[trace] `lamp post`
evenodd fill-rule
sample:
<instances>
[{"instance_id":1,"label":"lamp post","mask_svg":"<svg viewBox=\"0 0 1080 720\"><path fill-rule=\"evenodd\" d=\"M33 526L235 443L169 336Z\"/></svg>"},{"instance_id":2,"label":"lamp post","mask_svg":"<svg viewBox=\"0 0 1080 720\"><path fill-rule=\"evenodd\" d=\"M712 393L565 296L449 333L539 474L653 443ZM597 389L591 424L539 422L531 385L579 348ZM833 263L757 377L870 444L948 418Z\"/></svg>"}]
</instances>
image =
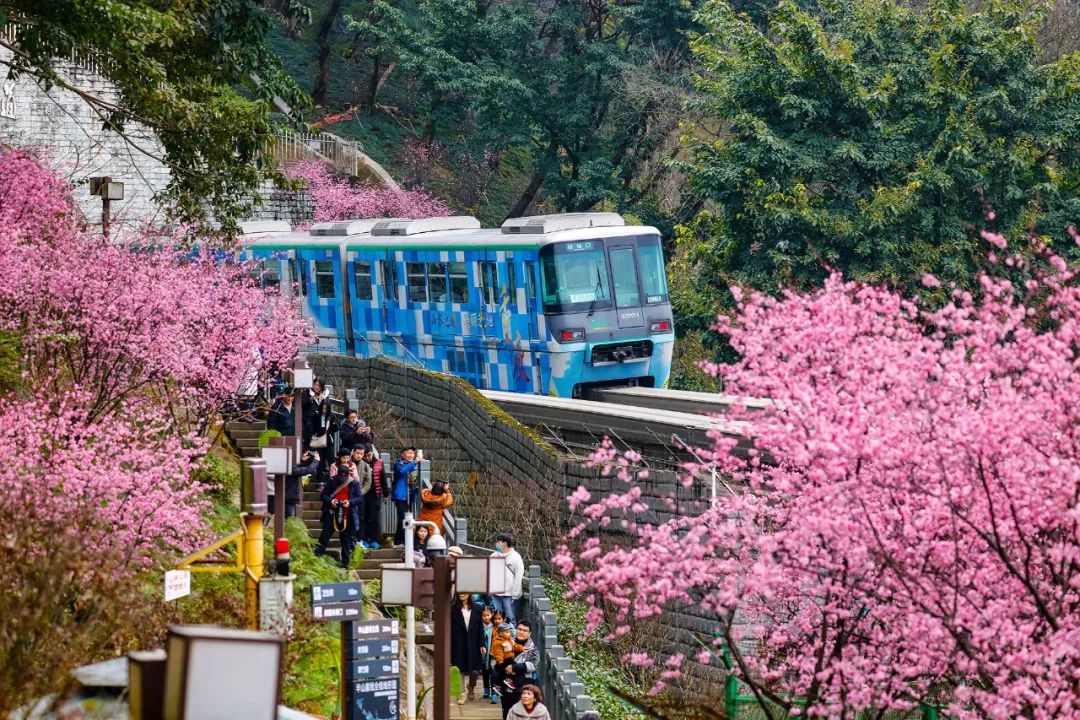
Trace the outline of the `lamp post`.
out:
<instances>
[{"instance_id":1,"label":"lamp post","mask_svg":"<svg viewBox=\"0 0 1080 720\"><path fill-rule=\"evenodd\" d=\"M280 473L274 475L275 498L274 507L274 541L285 537L285 500L287 477L292 471L293 466L299 462L302 453L303 437L303 415L302 402L303 392L312 388L314 376L312 369L303 355L298 355L291 365L291 379L294 391L293 409L294 417L294 433L292 437L282 439L292 451L292 455L289 466Z\"/></svg>"},{"instance_id":2,"label":"lamp post","mask_svg":"<svg viewBox=\"0 0 1080 720\"><path fill-rule=\"evenodd\" d=\"M124 200L124 184L120 182L113 182L110 176L89 178L90 188L90 195L102 197L102 227L104 239L108 240L111 215L111 200Z\"/></svg>"}]
</instances>

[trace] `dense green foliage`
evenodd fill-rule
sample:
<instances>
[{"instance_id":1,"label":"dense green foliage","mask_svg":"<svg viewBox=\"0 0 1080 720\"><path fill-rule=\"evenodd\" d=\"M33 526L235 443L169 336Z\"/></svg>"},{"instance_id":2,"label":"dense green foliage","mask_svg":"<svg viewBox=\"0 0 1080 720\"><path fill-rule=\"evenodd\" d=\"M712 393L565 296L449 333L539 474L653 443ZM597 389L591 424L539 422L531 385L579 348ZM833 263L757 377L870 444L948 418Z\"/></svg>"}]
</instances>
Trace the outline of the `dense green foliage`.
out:
<instances>
[{"instance_id":1,"label":"dense green foliage","mask_svg":"<svg viewBox=\"0 0 1080 720\"><path fill-rule=\"evenodd\" d=\"M46 87L58 85L75 91L90 105L104 126L123 134L136 122L151 128L160 142L173 178L164 195L181 218L201 218L211 209L218 220L227 224L243 217L245 200L269 172L261 155L273 133L271 100L278 96L298 116L310 103L288 75L264 39L272 21L256 0L208 0L190 4L149 0L0 0L0 22L17 21L18 34L1 42L12 53L6 62L14 73L33 76ZM114 101L74 86L57 71L57 59L73 56L93 62L116 86L120 98ZM132 143L133 152L138 153L144 144Z\"/></svg>"},{"instance_id":2,"label":"dense green foliage","mask_svg":"<svg viewBox=\"0 0 1080 720\"><path fill-rule=\"evenodd\" d=\"M694 1L583 2L579 0L482 2L474 0L313 0L311 28L277 36L274 43L290 70L336 119L327 126L333 132L361 139L370 155L387 163L406 183L423 182L461 208L476 213L488 222L536 210L583 210L599 207L628 211L668 229L697 210L683 196L666 160L679 152L678 129L684 103L692 89L687 31L693 28Z\"/></svg>"},{"instance_id":3,"label":"dense green foliage","mask_svg":"<svg viewBox=\"0 0 1080 720\"><path fill-rule=\"evenodd\" d=\"M687 233L688 254L700 273L687 297L722 300L716 289L733 281L768 290L816 285L834 267L851 276L913 288L925 272L970 288L984 259L977 240L983 226L1018 241L1031 232L1062 238L1064 227L1080 218L1080 57L1073 55L1040 66L1037 33L1045 7L1022 0L994 0L969 7L960 0L933 0L917 7L884 0L824 0L807 4L782 0L764 31L720 1L708 2L699 17L705 30L693 38L708 113L724 123L716 141L696 143L689 169L693 185L718 207ZM715 302L689 309L692 314L715 312Z\"/></svg>"}]
</instances>

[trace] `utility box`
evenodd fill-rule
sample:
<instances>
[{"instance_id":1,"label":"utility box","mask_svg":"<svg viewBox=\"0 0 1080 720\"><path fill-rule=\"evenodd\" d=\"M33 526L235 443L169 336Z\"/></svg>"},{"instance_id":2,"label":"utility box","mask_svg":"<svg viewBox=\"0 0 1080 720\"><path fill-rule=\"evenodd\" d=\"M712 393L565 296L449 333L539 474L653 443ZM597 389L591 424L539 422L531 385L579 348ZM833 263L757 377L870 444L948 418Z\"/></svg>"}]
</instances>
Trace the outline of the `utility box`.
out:
<instances>
[{"instance_id":1,"label":"utility box","mask_svg":"<svg viewBox=\"0 0 1080 720\"><path fill-rule=\"evenodd\" d=\"M283 638L291 637L294 629L294 623L292 614L294 606L293 595L293 583L295 575L286 576L268 576L260 579L259 594L260 616L260 630L278 635Z\"/></svg>"}]
</instances>

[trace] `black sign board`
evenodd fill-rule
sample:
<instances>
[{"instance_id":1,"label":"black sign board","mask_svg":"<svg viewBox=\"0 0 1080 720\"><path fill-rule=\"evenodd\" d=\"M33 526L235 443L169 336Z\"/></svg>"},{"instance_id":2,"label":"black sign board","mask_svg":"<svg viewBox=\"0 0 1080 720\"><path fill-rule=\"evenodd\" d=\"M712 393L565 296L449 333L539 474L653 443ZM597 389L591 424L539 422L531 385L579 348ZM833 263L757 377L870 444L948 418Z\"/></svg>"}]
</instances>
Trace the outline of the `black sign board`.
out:
<instances>
[{"instance_id":1,"label":"black sign board","mask_svg":"<svg viewBox=\"0 0 1080 720\"><path fill-rule=\"evenodd\" d=\"M398 677L400 673L399 661L396 657L392 658L361 660L349 660L345 666L345 677L347 681L357 681L371 679L394 678Z\"/></svg>"},{"instance_id":2,"label":"black sign board","mask_svg":"<svg viewBox=\"0 0 1080 720\"><path fill-rule=\"evenodd\" d=\"M359 602L362 597L362 584L358 582L344 582L342 583L316 584L311 587L313 605L349 602Z\"/></svg>"},{"instance_id":3,"label":"black sign board","mask_svg":"<svg viewBox=\"0 0 1080 720\"><path fill-rule=\"evenodd\" d=\"M393 620L384 619L351 623L352 631L350 640L365 640L375 638L389 638L398 639L400 632L400 625L398 620Z\"/></svg>"},{"instance_id":4,"label":"black sign board","mask_svg":"<svg viewBox=\"0 0 1080 720\"><path fill-rule=\"evenodd\" d=\"M399 720L399 681L397 677L388 679L349 682L346 687L346 718L362 718L366 720Z\"/></svg>"},{"instance_id":5,"label":"black sign board","mask_svg":"<svg viewBox=\"0 0 1080 720\"><path fill-rule=\"evenodd\" d=\"M350 647L346 649L347 657L358 660L377 658L397 658L399 654L399 640L395 638L375 638L349 642Z\"/></svg>"},{"instance_id":6,"label":"black sign board","mask_svg":"<svg viewBox=\"0 0 1080 720\"><path fill-rule=\"evenodd\" d=\"M312 606L312 615L315 620L330 621L350 621L360 619L362 612L362 607L359 601L344 602L316 605Z\"/></svg>"}]
</instances>

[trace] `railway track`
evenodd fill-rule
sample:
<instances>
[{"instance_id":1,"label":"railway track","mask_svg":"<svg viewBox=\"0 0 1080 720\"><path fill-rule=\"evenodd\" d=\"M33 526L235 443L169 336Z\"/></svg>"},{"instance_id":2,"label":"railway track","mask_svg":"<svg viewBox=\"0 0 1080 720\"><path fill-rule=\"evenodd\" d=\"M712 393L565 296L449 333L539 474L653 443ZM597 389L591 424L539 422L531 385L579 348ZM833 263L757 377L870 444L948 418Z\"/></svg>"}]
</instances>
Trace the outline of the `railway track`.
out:
<instances>
[{"instance_id":1,"label":"railway track","mask_svg":"<svg viewBox=\"0 0 1080 720\"><path fill-rule=\"evenodd\" d=\"M692 448L711 447L716 434L734 437L744 451L750 444L750 428L747 422L723 418L739 400L731 396L644 388L620 388L597 391L595 401L494 391L480 391L521 423L539 428L581 447L588 446L606 435L628 447L648 449L647 455L668 461L686 461L693 453ZM746 407L763 409L768 401L746 400Z\"/></svg>"}]
</instances>

